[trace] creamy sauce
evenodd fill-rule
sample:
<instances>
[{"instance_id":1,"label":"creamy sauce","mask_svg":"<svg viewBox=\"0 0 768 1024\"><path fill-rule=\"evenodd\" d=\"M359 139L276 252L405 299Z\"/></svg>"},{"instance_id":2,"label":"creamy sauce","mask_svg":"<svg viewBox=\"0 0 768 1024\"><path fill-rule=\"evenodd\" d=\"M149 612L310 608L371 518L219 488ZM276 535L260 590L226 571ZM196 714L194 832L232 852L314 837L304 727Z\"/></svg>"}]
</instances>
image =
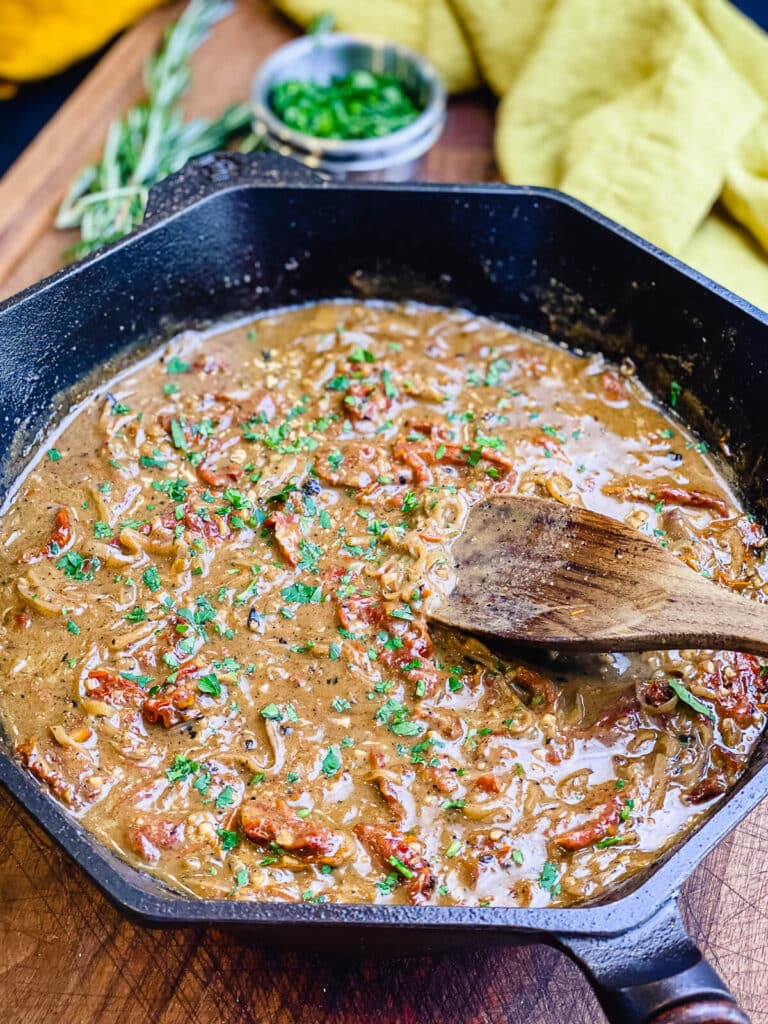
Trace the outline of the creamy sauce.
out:
<instances>
[{"instance_id":1,"label":"creamy sauce","mask_svg":"<svg viewBox=\"0 0 768 1024\"><path fill-rule=\"evenodd\" d=\"M47 446L48 451L22 481L0 529L0 715L23 763L87 828L127 859L182 891L206 898L497 905L568 905L591 898L646 867L704 816L741 774L764 723L765 689L759 661L744 655L695 651L542 659L491 651L477 640L426 626L426 609L452 586L451 544L461 534L472 504L491 494L531 494L585 506L632 523L718 584L763 599L765 538L718 473L703 445L659 408L630 373L460 311L358 304L324 304L272 314L206 338L188 334L93 395Z\"/></svg>"}]
</instances>

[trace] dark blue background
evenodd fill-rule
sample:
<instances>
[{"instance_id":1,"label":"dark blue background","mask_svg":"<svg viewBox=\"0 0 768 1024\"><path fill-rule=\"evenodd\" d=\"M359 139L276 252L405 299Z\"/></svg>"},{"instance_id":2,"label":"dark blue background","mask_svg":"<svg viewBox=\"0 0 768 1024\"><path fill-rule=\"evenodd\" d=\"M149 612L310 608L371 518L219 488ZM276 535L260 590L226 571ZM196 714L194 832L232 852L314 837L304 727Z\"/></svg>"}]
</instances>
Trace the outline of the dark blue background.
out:
<instances>
[{"instance_id":1,"label":"dark blue background","mask_svg":"<svg viewBox=\"0 0 768 1024\"><path fill-rule=\"evenodd\" d=\"M15 98L9 101L0 101L0 175L4 172L96 62L101 53L78 64L61 74L41 82L23 86ZM736 6L768 31L768 0L736 0Z\"/></svg>"}]
</instances>

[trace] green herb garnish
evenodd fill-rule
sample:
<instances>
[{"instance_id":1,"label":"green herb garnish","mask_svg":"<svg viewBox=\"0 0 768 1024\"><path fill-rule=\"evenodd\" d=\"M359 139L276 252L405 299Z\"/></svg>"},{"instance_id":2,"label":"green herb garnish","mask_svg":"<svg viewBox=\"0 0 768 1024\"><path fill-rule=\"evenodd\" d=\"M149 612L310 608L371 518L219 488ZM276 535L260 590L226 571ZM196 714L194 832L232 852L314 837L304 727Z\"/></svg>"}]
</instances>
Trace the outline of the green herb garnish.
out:
<instances>
[{"instance_id":1,"label":"green herb garnish","mask_svg":"<svg viewBox=\"0 0 768 1024\"><path fill-rule=\"evenodd\" d=\"M327 777L331 777L337 773L341 766L341 760L338 752L335 747L329 747L322 763L322 772Z\"/></svg>"},{"instance_id":2,"label":"green herb garnish","mask_svg":"<svg viewBox=\"0 0 768 1024\"><path fill-rule=\"evenodd\" d=\"M396 77L359 68L343 76L334 76L327 85L311 80L291 80L280 83L273 88L270 99L273 110L284 123L296 131L315 137L343 139L366 139L382 137L404 128L415 120L421 111L403 83Z\"/></svg>"},{"instance_id":3,"label":"green herb garnish","mask_svg":"<svg viewBox=\"0 0 768 1024\"><path fill-rule=\"evenodd\" d=\"M161 586L161 581L159 573L155 565L151 565L145 569L142 575L143 583L153 592L157 591Z\"/></svg>"},{"instance_id":4,"label":"green herb garnish","mask_svg":"<svg viewBox=\"0 0 768 1024\"><path fill-rule=\"evenodd\" d=\"M556 896L560 890L560 886L557 865L551 861L546 861L542 868L539 879L539 884L542 889L548 890L552 897Z\"/></svg>"},{"instance_id":5,"label":"green herb garnish","mask_svg":"<svg viewBox=\"0 0 768 1024\"><path fill-rule=\"evenodd\" d=\"M712 708L704 703L698 698L690 692L680 680L673 678L669 678L668 683L670 687L680 700L687 705L693 710L704 715L715 725L716 717Z\"/></svg>"},{"instance_id":6,"label":"green herb garnish","mask_svg":"<svg viewBox=\"0 0 768 1024\"><path fill-rule=\"evenodd\" d=\"M235 831L220 828L215 830L221 841L221 848L224 853L236 848L239 844L239 837Z\"/></svg>"},{"instance_id":7,"label":"green herb garnish","mask_svg":"<svg viewBox=\"0 0 768 1024\"><path fill-rule=\"evenodd\" d=\"M174 783L184 779L197 771L199 766L197 762L186 758L181 754L177 754L170 768L167 769L165 773L170 783Z\"/></svg>"}]
</instances>

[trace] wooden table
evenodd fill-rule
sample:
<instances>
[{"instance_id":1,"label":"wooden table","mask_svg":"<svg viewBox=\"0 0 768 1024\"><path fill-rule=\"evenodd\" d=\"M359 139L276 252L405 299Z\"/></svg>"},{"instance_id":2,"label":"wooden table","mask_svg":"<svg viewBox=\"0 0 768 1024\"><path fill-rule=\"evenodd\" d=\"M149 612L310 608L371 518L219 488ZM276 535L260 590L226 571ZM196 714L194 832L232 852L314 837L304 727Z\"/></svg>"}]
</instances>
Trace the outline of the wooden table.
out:
<instances>
[{"instance_id":1,"label":"wooden table","mask_svg":"<svg viewBox=\"0 0 768 1024\"><path fill-rule=\"evenodd\" d=\"M5 1024L323 1024L501 1024L595 1024L604 1018L579 970L567 958L543 946L386 964L371 961L353 962L258 948L246 939L214 931L151 932L129 923L105 901L74 864L53 845L9 797L0 792L0 1020ZM122 38L0 183L0 294L8 295L56 269L68 237L51 229L52 216L63 190L84 159L98 152L109 119L140 95L140 63L177 7L154 14ZM692 934L757 1024L768 1024L768 804L757 811L707 859L685 888L682 907ZM246 95L255 65L293 32L262 0L250 0L219 26L196 60L196 81L187 105L191 113L215 113L228 102ZM492 179L492 104L482 95L452 102L446 134L426 160L425 178L452 181Z\"/></svg>"}]
</instances>

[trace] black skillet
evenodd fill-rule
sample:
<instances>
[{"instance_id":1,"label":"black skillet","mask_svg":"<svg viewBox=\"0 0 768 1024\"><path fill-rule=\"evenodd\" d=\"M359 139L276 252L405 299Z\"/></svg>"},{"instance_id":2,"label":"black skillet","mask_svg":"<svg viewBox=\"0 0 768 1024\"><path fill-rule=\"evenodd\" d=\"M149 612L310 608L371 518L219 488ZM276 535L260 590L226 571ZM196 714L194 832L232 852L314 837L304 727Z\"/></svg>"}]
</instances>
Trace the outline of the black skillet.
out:
<instances>
[{"instance_id":1,"label":"black skillet","mask_svg":"<svg viewBox=\"0 0 768 1024\"><path fill-rule=\"evenodd\" d=\"M768 317L584 206L553 191L499 186L349 185L324 183L297 165L271 156L243 157L227 154L198 160L153 191L145 225L125 241L36 285L0 306L0 469L3 495L48 424L72 402L73 389L101 366L189 326L199 326L247 312L329 297L413 299L467 308L545 333L576 347L632 357L643 380L664 398L673 379L682 386L681 413L715 447L722 441L754 512L768 519L766 383L768 379ZM752 809L768 791L767 738L763 739L742 781L701 828L646 872L598 903L570 909L512 909L212 902L186 899L120 861L63 812L0 743L0 779L50 835L64 847L117 906L149 926L211 925L244 928L271 942L402 955L495 943L549 942L568 952L584 969L613 1024L745 1023L725 986L683 930L677 908L677 890L707 852Z\"/></svg>"}]
</instances>

